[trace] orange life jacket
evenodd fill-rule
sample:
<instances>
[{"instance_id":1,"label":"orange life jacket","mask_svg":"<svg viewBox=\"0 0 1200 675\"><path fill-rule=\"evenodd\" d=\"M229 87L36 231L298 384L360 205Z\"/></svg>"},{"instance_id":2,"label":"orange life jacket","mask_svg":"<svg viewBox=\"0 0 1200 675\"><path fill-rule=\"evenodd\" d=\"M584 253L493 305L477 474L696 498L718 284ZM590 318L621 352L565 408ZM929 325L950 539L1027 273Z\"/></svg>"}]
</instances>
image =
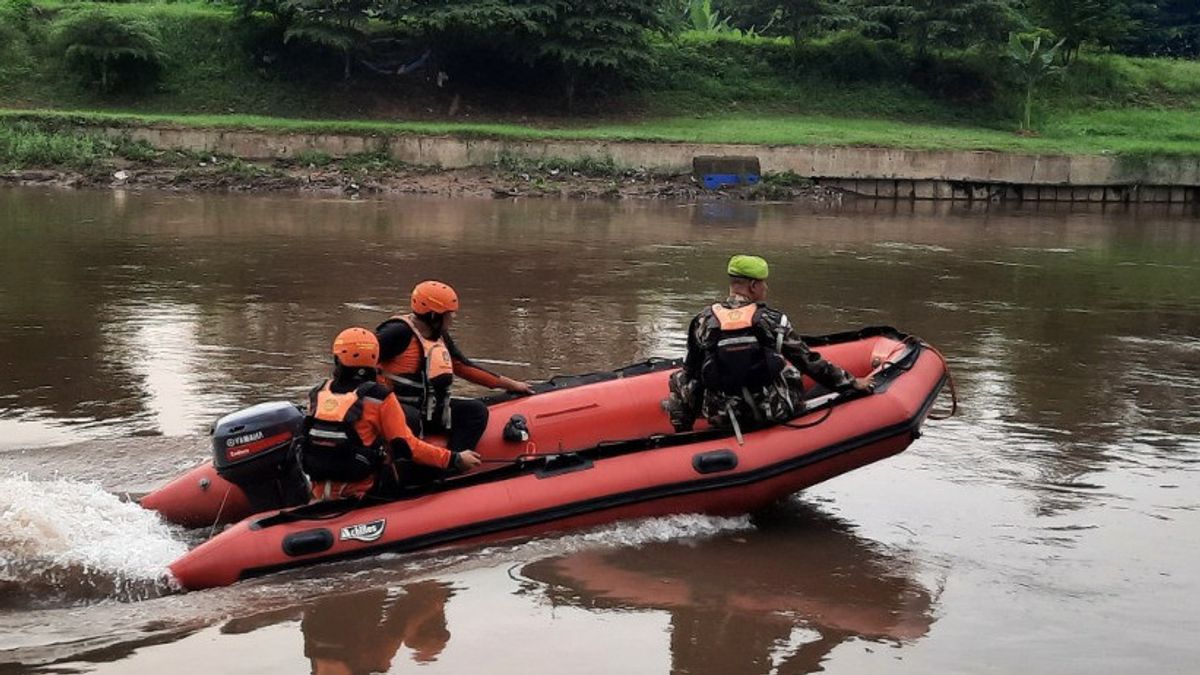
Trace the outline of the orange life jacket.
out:
<instances>
[{"instance_id":1,"label":"orange life jacket","mask_svg":"<svg viewBox=\"0 0 1200 675\"><path fill-rule=\"evenodd\" d=\"M365 382L353 391L339 394L331 390L332 380L328 380L319 390L311 394L304 442L301 452L301 465L312 481L333 481L356 482L371 479L382 463L384 455L377 438L363 439L356 428L356 422L362 418L363 410L362 392L377 385Z\"/></svg>"},{"instance_id":2,"label":"orange life jacket","mask_svg":"<svg viewBox=\"0 0 1200 675\"><path fill-rule=\"evenodd\" d=\"M417 372L402 372L400 364L403 354L399 354L381 364L381 376L392 387L400 401L417 406L426 421L431 421L437 408L448 395L454 376L454 364L449 350L443 338L431 339L424 337L409 315L397 315L388 319L402 321L410 327L421 352L420 366ZM449 428L449 405L443 405L443 426Z\"/></svg>"},{"instance_id":3,"label":"orange life jacket","mask_svg":"<svg viewBox=\"0 0 1200 675\"><path fill-rule=\"evenodd\" d=\"M729 308L719 303L712 305L711 310L718 320L721 330L726 332L750 328L758 305L754 303L734 308Z\"/></svg>"}]
</instances>

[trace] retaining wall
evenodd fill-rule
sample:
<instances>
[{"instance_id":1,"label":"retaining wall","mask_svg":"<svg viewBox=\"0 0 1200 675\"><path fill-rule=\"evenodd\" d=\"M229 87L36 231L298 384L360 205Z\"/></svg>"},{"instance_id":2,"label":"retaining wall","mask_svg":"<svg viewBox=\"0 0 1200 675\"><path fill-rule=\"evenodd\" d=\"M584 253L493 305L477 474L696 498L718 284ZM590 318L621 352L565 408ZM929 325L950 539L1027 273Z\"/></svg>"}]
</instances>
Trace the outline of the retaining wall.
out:
<instances>
[{"instance_id":1,"label":"retaining wall","mask_svg":"<svg viewBox=\"0 0 1200 675\"><path fill-rule=\"evenodd\" d=\"M394 159L411 164L455 168L491 165L504 155L539 158L612 160L616 165L677 173L689 173L694 155L755 155L766 173L789 171L847 191L882 198L912 199L1078 201L1113 202L1144 201L1179 203L1200 203L1200 157L1136 159L1102 155L1036 155L978 151L934 151L861 147L584 141L566 140L509 140L413 135L369 135L257 132L253 131L164 127L106 128L108 134L130 136L159 148L214 152L254 160L291 158L304 151L319 151L334 157L370 152L384 152Z\"/></svg>"}]
</instances>

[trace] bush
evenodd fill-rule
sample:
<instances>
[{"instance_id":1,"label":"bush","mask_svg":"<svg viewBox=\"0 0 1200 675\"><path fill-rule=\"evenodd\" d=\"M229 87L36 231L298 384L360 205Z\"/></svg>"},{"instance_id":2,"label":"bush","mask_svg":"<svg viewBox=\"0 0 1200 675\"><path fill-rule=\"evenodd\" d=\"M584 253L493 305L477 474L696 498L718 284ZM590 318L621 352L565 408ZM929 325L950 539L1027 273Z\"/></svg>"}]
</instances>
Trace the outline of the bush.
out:
<instances>
[{"instance_id":1,"label":"bush","mask_svg":"<svg viewBox=\"0 0 1200 675\"><path fill-rule=\"evenodd\" d=\"M1003 77L989 61L987 56L982 54L966 53L953 55L929 53L916 59L913 64L909 79L912 84L931 96L941 99L961 103L988 103L995 100L997 93L997 85ZM993 63L1000 60L997 56L990 59Z\"/></svg>"},{"instance_id":2,"label":"bush","mask_svg":"<svg viewBox=\"0 0 1200 675\"><path fill-rule=\"evenodd\" d=\"M123 137L112 138L92 133L81 133L73 129L58 129L51 125L43 125L27 121L0 119L0 168L41 168L58 167L80 169L88 169L117 158L143 161L153 158L157 153L145 142L135 142Z\"/></svg>"},{"instance_id":3,"label":"bush","mask_svg":"<svg viewBox=\"0 0 1200 675\"><path fill-rule=\"evenodd\" d=\"M838 33L824 39L802 43L796 48L797 58L803 69L822 74L834 80L842 82L875 81L902 78L907 72L911 59L904 47L894 40L875 40L856 33Z\"/></svg>"},{"instance_id":4,"label":"bush","mask_svg":"<svg viewBox=\"0 0 1200 675\"><path fill-rule=\"evenodd\" d=\"M31 46L29 25L32 12L32 3L28 0L0 0L0 84L15 83L25 78L33 69L34 62Z\"/></svg>"},{"instance_id":5,"label":"bush","mask_svg":"<svg viewBox=\"0 0 1200 675\"><path fill-rule=\"evenodd\" d=\"M92 8L66 14L54 24L52 44L56 52L62 55L65 65L79 74L85 85L95 86L102 92L108 92L121 88L143 88L157 81L165 65L165 57L160 34L154 25L140 17L115 15L102 8Z\"/></svg>"}]
</instances>

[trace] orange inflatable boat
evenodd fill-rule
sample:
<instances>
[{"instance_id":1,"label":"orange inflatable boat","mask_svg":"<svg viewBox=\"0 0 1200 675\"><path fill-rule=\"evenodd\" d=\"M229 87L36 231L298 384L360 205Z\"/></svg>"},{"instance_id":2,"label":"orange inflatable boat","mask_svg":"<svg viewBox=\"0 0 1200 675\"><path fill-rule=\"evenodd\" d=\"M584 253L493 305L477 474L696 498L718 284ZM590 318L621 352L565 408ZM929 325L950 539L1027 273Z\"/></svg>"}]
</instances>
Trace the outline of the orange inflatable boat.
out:
<instances>
[{"instance_id":1,"label":"orange inflatable boat","mask_svg":"<svg viewBox=\"0 0 1200 675\"><path fill-rule=\"evenodd\" d=\"M380 503L341 501L277 508L304 499L304 483L290 450L297 410L285 403L265 404L222 419L214 428L214 459L145 497L141 503L171 521L192 527L239 521L170 565L172 576L187 589L206 588L313 562L588 526L612 520L680 513L738 514L752 511L808 486L904 450L914 440L949 375L942 357L921 341L889 328L868 328L857 332L805 339L815 351L858 376L876 372L875 393L827 393L810 384L805 413L788 423L747 431L741 439L716 428L675 434L661 405L675 361L656 360L610 372L558 378L537 385L533 397L489 399L490 421L478 449L488 463L470 474L415 488L397 500Z\"/></svg>"}]
</instances>

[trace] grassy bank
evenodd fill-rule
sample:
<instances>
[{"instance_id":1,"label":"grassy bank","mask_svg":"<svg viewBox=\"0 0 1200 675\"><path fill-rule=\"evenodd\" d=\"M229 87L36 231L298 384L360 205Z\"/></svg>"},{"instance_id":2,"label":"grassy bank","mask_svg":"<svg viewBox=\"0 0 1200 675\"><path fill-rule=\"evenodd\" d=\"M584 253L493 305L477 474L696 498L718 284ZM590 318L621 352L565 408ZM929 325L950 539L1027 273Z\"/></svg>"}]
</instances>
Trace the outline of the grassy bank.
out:
<instances>
[{"instance_id":1,"label":"grassy bank","mask_svg":"<svg viewBox=\"0 0 1200 675\"><path fill-rule=\"evenodd\" d=\"M1151 155L1175 156L1200 154L1200 110L1146 110L1133 109L1083 112L1063 117L1038 136L1020 136L1010 132L979 127L921 124L889 120L750 113L722 116L665 118L565 126L535 126L507 123L350 120L312 120L243 115L177 115L95 112L34 111L0 111L0 130L25 122L39 129L56 129L82 125L130 126L153 125L290 132L360 134L426 134L489 138L536 140L540 139L720 143L838 145L957 150L986 150L1029 153Z\"/></svg>"},{"instance_id":2,"label":"grassy bank","mask_svg":"<svg viewBox=\"0 0 1200 675\"><path fill-rule=\"evenodd\" d=\"M718 143L859 145L910 148L1055 153L1109 153L1127 155L1200 155L1200 63L1084 54L1066 77L1049 83L1037 107L1037 135L1016 135L1017 108L1011 92L990 79L994 58L968 52L921 58L897 45L836 36L795 47L789 40L688 34L655 42L652 66L637 75L634 86L584 100L567 116L560 101L546 92L517 94L451 83L440 87L427 77L389 78L360 73L344 83L336 74L336 63L279 63L255 51L266 25L236 22L229 8L191 2L106 4L108 11L153 22L167 52L163 75L153 87L102 95L81 85L50 48L53 18L69 5L41 0L19 28L10 20L0 42L0 124L8 139L0 148L0 164L25 165L40 152L53 157L74 154L84 158L107 152L102 139L83 142L70 151L68 141L40 142L15 142L12 129L16 121L32 122L37 130L52 131L77 123L114 125L167 124L183 126L364 134L437 134L522 139L632 140Z\"/></svg>"}]
</instances>

